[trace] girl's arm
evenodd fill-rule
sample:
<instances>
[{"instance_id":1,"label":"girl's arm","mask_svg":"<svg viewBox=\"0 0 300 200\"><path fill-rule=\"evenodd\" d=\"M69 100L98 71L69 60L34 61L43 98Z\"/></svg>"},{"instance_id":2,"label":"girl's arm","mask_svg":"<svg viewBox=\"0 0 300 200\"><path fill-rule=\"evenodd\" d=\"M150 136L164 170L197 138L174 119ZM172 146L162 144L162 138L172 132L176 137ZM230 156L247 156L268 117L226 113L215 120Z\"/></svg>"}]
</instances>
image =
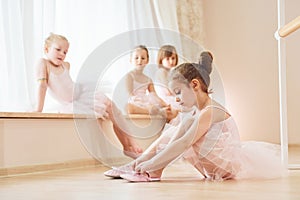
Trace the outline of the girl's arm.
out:
<instances>
[{"instance_id":1,"label":"girl's arm","mask_svg":"<svg viewBox=\"0 0 300 200\"><path fill-rule=\"evenodd\" d=\"M130 72L126 75L125 79L125 83L128 96L131 96L133 92L134 88L133 87L133 78L131 72Z\"/></svg>"},{"instance_id":2,"label":"girl's arm","mask_svg":"<svg viewBox=\"0 0 300 200\"><path fill-rule=\"evenodd\" d=\"M169 143L167 147L158 154L151 159L147 161L143 162L136 166L135 170L142 173L148 171L153 171L161 169L167 166L171 162L183 153L197 141L207 132L211 125L211 117L212 115L210 109L196 116L196 117L192 122L191 119L184 120L181 124L187 126L190 122L191 124L186 131L184 130L180 132L174 137L173 142Z\"/></svg>"},{"instance_id":3,"label":"girl's arm","mask_svg":"<svg viewBox=\"0 0 300 200\"><path fill-rule=\"evenodd\" d=\"M164 135L162 132L162 135L153 142L135 161L135 166L136 166L141 163L145 161L149 160L155 156L157 152L157 147L158 149L159 144L161 144L164 139Z\"/></svg>"},{"instance_id":4,"label":"girl's arm","mask_svg":"<svg viewBox=\"0 0 300 200\"><path fill-rule=\"evenodd\" d=\"M38 84L37 105L35 111L36 112L42 112L43 110L45 99L47 88L47 84L46 80L39 80Z\"/></svg>"},{"instance_id":5,"label":"girl's arm","mask_svg":"<svg viewBox=\"0 0 300 200\"><path fill-rule=\"evenodd\" d=\"M37 69L36 73L36 77L38 82L37 93L37 105L34 111L37 112L42 112L43 110L45 99L47 89L48 85L48 78L47 61L44 59L40 59L37 64L36 70Z\"/></svg>"},{"instance_id":6,"label":"girl's arm","mask_svg":"<svg viewBox=\"0 0 300 200\"><path fill-rule=\"evenodd\" d=\"M172 138L171 135L173 135L173 127L168 127L170 128L164 129L159 138L158 138L144 151L142 155L138 157L135 161L135 166L142 162L143 162L150 159L156 155L160 145L167 145Z\"/></svg>"}]
</instances>

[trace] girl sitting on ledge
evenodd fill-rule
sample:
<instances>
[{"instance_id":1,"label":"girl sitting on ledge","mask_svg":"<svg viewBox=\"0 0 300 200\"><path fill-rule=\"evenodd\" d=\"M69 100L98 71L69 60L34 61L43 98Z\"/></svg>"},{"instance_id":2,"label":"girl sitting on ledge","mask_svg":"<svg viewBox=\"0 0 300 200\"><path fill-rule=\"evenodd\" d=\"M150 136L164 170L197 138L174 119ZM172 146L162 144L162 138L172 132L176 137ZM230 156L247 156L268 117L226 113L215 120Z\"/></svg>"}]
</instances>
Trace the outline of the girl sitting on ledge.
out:
<instances>
[{"instance_id":1,"label":"girl sitting on ledge","mask_svg":"<svg viewBox=\"0 0 300 200\"><path fill-rule=\"evenodd\" d=\"M37 66L38 93L37 100L37 106L34 112L42 112L43 110L47 89L49 89L50 95L62 105L60 112L67 113L96 115L97 118L105 119L109 119L112 121L114 130L119 140L122 144L124 154L130 157L135 158L141 154L142 150L129 135L130 131L126 124L125 120L116 105L107 97L102 93L98 91L96 92L83 85L76 85L76 88L80 88L80 91L73 92L75 87L75 85L69 73L70 68L70 64L64 61L69 49L69 42L63 35L52 34L45 40L44 49L46 58L39 59Z\"/></svg>"}]
</instances>

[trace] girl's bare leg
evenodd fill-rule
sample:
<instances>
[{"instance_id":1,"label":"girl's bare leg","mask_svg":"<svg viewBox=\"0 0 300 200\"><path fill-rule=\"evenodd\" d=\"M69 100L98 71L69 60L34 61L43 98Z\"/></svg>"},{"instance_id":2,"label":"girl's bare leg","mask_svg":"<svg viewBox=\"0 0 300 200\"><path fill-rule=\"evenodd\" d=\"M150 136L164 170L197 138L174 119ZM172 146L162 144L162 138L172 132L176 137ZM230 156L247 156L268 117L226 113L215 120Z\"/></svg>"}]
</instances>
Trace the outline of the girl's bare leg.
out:
<instances>
[{"instance_id":1,"label":"girl's bare leg","mask_svg":"<svg viewBox=\"0 0 300 200\"><path fill-rule=\"evenodd\" d=\"M123 153L128 156L135 159L136 158L144 151L135 143L134 139L121 129L114 123L113 125L114 131L116 134L116 135L121 143L123 147Z\"/></svg>"},{"instance_id":2,"label":"girl's bare leg","mask_svg":"<svg viewBox=\"0 0 300 200\"><path fill-rule=\"evenodd\" d=\"M108 107L108 109L109 117L113 124L113 127L117 137L121 143L123 147L123 150L124 154L134 159L138 157L143 151L129 134L130 134L130 131L124 118L121 112L113 102L112 101Z\"/></svg>"}]
</instances>

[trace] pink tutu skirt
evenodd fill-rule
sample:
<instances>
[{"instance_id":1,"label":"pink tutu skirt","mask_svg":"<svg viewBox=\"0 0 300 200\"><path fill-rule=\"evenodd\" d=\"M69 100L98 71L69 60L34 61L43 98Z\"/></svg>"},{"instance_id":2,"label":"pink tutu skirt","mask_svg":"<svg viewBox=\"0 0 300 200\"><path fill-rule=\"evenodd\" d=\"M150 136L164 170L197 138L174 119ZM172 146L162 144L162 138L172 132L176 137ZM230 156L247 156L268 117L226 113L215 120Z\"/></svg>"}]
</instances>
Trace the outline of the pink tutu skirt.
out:
<instances>
[{"instance_id":1,"label":"pink tutu skirt","mask_svg":"<svg viewBox=\"0 0 300 200\"><path fill-rule=\"evenodd\" d=\"M240 161L240 169L236 176L236 179L255 178L253 179L260 178L274 178L281 177L287 175L287 169L283 165L281 160L280 145L265 142L251 141L241 142L241 149L239 163Z\"/></svg>"},{"instance_id":2,"label":"pink tutu skirt","mask_svg":"<svg viewBox=\"0 0 300 200\"><path fill-rule=\"evenodd\" d=\"M71 102L60 102L60 107L59 105L58 112L63 113L84 114L89 115L93 115L98 118L104 118L107 114L107 110L109 105L111 105L111 100L103 93L99 91L94 91L92 90L88 87L78 86L78 90L73 93L73 101Z\"/></svg>"}]
</instances>

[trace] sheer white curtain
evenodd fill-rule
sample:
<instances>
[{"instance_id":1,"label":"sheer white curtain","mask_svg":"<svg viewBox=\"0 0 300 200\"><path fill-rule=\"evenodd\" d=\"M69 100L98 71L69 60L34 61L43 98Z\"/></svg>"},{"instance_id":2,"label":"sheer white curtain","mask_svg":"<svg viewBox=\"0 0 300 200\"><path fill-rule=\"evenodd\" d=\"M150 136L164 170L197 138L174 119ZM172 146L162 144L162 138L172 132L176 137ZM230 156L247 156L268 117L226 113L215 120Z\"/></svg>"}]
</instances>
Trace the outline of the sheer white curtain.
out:
<instances>
[{"instance_id":1,"label":"sheer white curtain","mask_svg":"<svg viewBox=\"0 0 300 200\"><path fill-rule=\"evenodd\" d=\"M1 57L0 72L0 111L31 111L35 103L36 87L36 81L34 75L35 70L34 66L38 58L43 56L43 42L50 32L61 34L66 36L70 42L70 48L66 60L71 63L71 75L75 80L82 65L87 57L94 49L105 41L114 36L134 29L151 28L163 28L178 31L176 13L176 0L166 0L162 1L156 0L125 0L114 0L110 1L104 0L0 0L0 53ZM51 100L47 96L46 107Z\"/></svg>"},{"instance_id":2,"label":"sheer white curtain","mask_svg":"<svg viewBox=\"0 0 300 200\"><path fill-rule=\"evenodd\" d=\"M54 14L54 2L49 1L31 0L2 0L0 3L0 39L1 43L0 48L1 61L0 68L0 111L30 111L34 105L35 97L35 91L36 83L34 79L34 64L36 59L42 56L42 43L44 39L44 32L48 31L53 29L53 23L51 20Z\"/></svg>"}]
</instances>

